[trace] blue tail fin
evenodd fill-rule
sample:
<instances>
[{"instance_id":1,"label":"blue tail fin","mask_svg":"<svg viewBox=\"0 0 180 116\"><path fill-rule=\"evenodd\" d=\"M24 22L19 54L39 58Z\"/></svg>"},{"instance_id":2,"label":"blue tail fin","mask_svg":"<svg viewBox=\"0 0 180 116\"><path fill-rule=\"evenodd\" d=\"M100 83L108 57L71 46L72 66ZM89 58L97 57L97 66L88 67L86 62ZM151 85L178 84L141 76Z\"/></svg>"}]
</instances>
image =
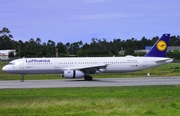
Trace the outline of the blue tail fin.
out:
<instances>
[{"instance_id":1,"label":"blue tail fin","mask_svg":"<svg viewBox=\"0 0 180 116\"><path fill-rule=\"evenodd\" d=\"M161 38L157 40L157 41L150 50L145 56L146 57L166 57L166 53L167 47L169 42L170 34L163 34Z\"/></svg>"}]
</instances>

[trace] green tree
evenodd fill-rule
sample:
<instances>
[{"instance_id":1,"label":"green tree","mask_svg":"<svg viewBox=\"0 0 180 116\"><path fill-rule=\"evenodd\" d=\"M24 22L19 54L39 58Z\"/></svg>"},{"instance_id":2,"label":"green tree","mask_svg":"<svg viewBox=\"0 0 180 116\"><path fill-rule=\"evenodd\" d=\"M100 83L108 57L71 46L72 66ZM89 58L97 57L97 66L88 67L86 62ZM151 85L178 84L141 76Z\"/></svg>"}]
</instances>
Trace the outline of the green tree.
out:
<instances>
[{"instance_id":1,"label":"green tree","mask_svg":"<svg viewBox=\"0 0 180 116\"><path fill-rule=\"evenodd\" d=\"M57 48L59 53L62 54L66 54L67 52L66 51L66 47L62 44L64 43L61 42L57 43L56 49Z\"/></svg>"},{"instance_id":2,"label":"green tree","mask_svg":"<svg viewBox=\"0 0 180 116\"><path fill-rule=\"evenodd\" d=\"M11 39L14 37L10 34L10 30L8 28L4 27L1 31L0 29L0 49L11 49L15 46L13 46L13 41Z\"/></svg>"},{"instance_id":3,"label":"green tree","mask_svg":"<svg viewBox=\"0 0 180 116\"><path fill-rule=\"evenodd\" d=\"M9 52L8 56L9 58L13 58L14 57L14 53L13 52Z\"/></svg>"},{"instance_id":4,"label":"green tree","mask_svg":"<svg viewBox=\"0 0 180 116\"><path fill-rule=\"evenodd\" d=\"M125 52L124 54L127 55L133 55L134 54L134 50L132 48L128 48Z\"/></svg>"},{"instance_id":5,"label":"green tree","mask_svg":"<svg viewBox=\"0 0 180 116\"><path fill-rule=\"evenodd\" d=\"M180 53L179 50L173 50L173 52L171 53L175 54L179 54Z\"/></svg>"},{"instance_id":6,"label":"green tree","mask_svg":"<svg viewBox=\"0 0 180 116\"><path fill-rule=\"evenodd\" d=\"M36 39L36 44L39 46L41 42L41 39L39 38Z\"/></svg>"},{"instance_id":7,"label":"green tree","mask_svg":"<svg viewBox=\"0 0 180 116\"><path fill-rule=\"evenodd\" d=\"M43 55L41 51L40 51L36 53L37 58L38 57L42 57Z\"/></svg>"},{"instance_id":8,"label":"green tree","mask_svg":"<svg viewBox=\"0 0 180 116\"><path fill-rule=\"evenodd\" d=\"M47 52L46 57L52 57L51 52Z\"/></svg>"}]
</instances>

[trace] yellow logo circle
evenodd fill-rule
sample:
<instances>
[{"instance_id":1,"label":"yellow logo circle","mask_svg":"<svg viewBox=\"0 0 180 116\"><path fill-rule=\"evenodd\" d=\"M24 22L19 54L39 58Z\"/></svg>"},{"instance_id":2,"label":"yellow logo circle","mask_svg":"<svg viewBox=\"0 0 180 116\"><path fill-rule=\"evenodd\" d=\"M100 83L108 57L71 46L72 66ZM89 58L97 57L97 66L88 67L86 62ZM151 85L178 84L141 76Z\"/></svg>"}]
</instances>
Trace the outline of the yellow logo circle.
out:
<instances>
[{"instance_id":1,"label":"yellow logo circle","mask_svg":"<svg viewBox=\"0 0 180 116\"><path fill-rule=\"evenodd\" d=\"M160 51L164 51L166 49L167 45L165 41L161 40L157 43L157 49Z\"/></svg>"}]
</instances>

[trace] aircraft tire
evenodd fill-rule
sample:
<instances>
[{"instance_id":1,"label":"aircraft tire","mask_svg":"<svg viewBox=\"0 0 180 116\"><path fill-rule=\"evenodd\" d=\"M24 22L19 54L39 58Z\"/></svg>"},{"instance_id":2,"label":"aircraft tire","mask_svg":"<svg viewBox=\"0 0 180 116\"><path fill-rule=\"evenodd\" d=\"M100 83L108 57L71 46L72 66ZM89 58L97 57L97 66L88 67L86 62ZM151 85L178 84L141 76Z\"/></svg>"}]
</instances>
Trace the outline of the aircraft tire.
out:
<instances>
[{"instance_id":1,"label":"aircraft tire","mask_svg":"<svg viewBox=\"0 0 180 116\"><path fill-rule=\"evenodd\" d=\"M24 82L24 79L21 79L21 82Z\"/></svg>"},{"instance_id":2,"label":"aircraft tire","mask_svg":"<svg viewBox=\"0 0 180 116\"><path fill-rule=\"evenodd\" d=\"M90 76L86 76L83 78L87 81L92 81L92 77Z\"/></svg>"},{"instance_id":3,"label":"aircraft tire","mask_svg":"<svg viewBox=\"0 0 180 116\"><path fill-rule=\"evenodd\" d=\"M22 74L21 82L24 82L24 74Z\"/></svg>"}]
</instances>

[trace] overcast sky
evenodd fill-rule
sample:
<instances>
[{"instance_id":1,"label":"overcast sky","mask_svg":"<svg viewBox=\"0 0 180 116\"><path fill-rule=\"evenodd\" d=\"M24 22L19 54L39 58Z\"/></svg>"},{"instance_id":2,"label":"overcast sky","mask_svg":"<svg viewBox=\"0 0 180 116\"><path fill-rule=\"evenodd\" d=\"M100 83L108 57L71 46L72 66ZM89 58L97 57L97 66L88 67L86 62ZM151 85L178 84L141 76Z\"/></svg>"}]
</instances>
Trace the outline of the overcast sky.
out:
<instances>
[{"instance_id":1,"label":"overcast sky","mask_svg":"<svg viewBox=\"0 0 180 116\"><path fill-rule=\"evenodd\" d=\"M105 38L109 41L111 41L115 38L119 38L123 40L134 38L140 40L144 36L149 39L156 36L160 36L164 33L169 33L172 35L179 35L180 29L180 0L0 0L1 7L0 8L0 31L3 27L7 27L10 30L14 40L20 40L27 41L31 38L35 39L35 41L38 36L42 42L46 42L50 39L56 42L63 42L64 44L68 42L73 43L82 40L84 44L86 42L90 43L92 38L96 38L100 39Z\"/></svg>"}]
</instances>

